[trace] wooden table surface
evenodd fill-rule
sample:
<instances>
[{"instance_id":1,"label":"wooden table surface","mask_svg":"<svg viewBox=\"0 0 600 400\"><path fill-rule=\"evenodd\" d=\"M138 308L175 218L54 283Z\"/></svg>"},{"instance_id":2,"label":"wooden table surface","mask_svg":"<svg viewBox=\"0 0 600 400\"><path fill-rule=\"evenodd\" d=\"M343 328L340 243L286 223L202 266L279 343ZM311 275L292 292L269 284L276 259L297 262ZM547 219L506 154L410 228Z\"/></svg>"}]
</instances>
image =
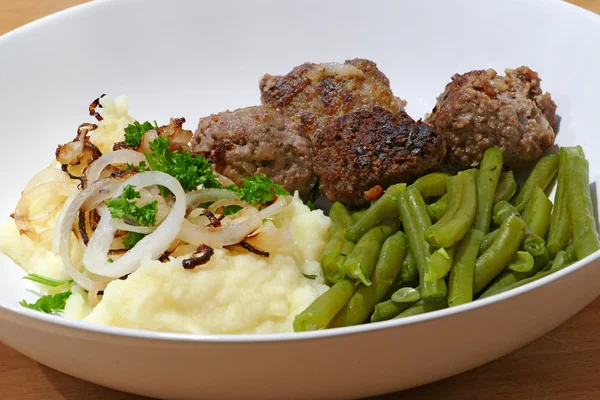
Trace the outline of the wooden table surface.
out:
<instances>
[{"instance_id":1,"label":"wooden table surface","mask_svg":"<svg viewBox=\"0 0 600 400\"><path fill-rule=\"evenodd\" d=\"M400 393L379 397L378 400L407 399L433 399L476 400L506 399L517 400L600 400L600 298L584 310L555 330L522 349L482 367L442 381ZM100 387L71 377L41 365L0 343L0 400L54 400L87 399L139 400L144 398ZM0 35L24 24L52 13L85 2L82 0L0 0ZM600 14L600 0L570 0L575 4Z\"/></svg>"}]
</instances>

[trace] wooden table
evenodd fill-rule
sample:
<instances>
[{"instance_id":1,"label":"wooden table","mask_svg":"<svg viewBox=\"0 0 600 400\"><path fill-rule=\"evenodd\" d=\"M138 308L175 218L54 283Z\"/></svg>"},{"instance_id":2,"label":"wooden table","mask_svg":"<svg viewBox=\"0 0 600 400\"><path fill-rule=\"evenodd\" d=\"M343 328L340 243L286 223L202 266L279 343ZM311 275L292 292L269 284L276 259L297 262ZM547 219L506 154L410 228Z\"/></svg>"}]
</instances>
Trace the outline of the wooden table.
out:
<instances>
[{"instance_id":1,"label":"wooden table","mask_svg":"<svg viewBox=\"0 0 600 400\"><path fill-rule=\"evenodd\" d=\"M525 400L596 400L600 397L600 297L584 310L555 330L522 349L501 359L469 372L432 384L400 393L380 397L379 400L406 399L431 399L486 400L496 399ZM80 399L91 400L100 399L131 400L144 398L103 388L57 372L21 355L7 346L0 344L0 400L61 400ZM84 0L0 0L0 35L19 26L49 14L84 2ZM575 3L600 14L600 0L570 0Z\"/></svg>"}]
</instances>

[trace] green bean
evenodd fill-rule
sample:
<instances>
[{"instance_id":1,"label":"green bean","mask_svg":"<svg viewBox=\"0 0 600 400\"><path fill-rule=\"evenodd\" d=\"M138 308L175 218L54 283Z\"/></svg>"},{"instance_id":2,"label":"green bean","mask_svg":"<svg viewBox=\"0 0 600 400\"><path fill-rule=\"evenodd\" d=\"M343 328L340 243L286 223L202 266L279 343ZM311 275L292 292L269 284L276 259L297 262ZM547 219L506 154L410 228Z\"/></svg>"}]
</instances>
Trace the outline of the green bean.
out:
<instances>
[{"instance_id":1,"label":"green bean","mask_svg":"<svg viewBox=\"0 0 600 400\"><path fill-rule=\"evenodd\" d=\"M535 187L530 201L527 205L523 214L523 217L530 232L542 239L548 231L551 215L553 205L541 188Z\"/></svg>"},{"instance_id":2,"label":"green bean","mask_svg":"<svg viewBox=\"0 0 600 400\"><path fill-rule=\"evenodd\" d=\"M543 255L534 257L534 265L531 271L525 272L519 272L508 270L506 270L497 278L488 287L478 298L483 298L488 297L496 293L499 289L524 279L532 277L546 265L548 264L551 258L550 253L546 251Z\"/></svg>"},{"instance_id":3,"label":"green bean","mask_svg":"<svg viewBox=\"0 0 600 400\"><path fill-rule=\"evenodd\" d=\"M414 303L396 303L391 300L387 300L376 305L373 313L370 319L371 322L378 322L392 319L404 311L411 307Z\"/></svg>"},{"instance_id":4,"label":"green bean","mask_svg":"<svg viewBox=\"0 0 600 400\"><path fill-rule=\"evenodd\" d=\"M400 194L405 191L406 184L401 183L389 187L379 199L372 204L360 218L346 233L346 239L356 243L368 231L372 228L381 224L386 221L394 221L398 219L397 199Z\"/></svg>"},{"instance_id":5,"label":"green bean","mask_svg":"<svg viewBox=\"0 0 600 400\"><path fill-rule=\"evenodd\" d=\"M503 154L498 148L488 148L485 152L480 164L480 170L477 182L477 191L476 196L477 202L475 218L473 224L473 228L479 230L485 234L488 233L489 229L494 199L503 164Z\"/></svg>"},{"instance_id":6,"label":"green bean","mask_svg":"<svg viewBox=\"0 0 600 400\"><path fill-rule=\"evenodd\" d=\"M409 308L402 312L393 319L396 319L418 315L434 311L443 309L448 307L448 304L446 298L439 298L441 299L420 300Z\"/></svg>"},{"instance_id":7,"label":"green bean","mask_svg":"<svg viewBox=\"0 0 600 400\"><path fill-rule=\"evenodd\" d=\"M313 301L306 309L296 316L293 323L294 331L298 332L324 329L334 317L350 299L355 290L355 286L354 282L348 279L342 279L334 284L328 291L322 294Z\"/></svg>"},{"instance_id":8,"label":"green bean","mask_svg":"<svg viewBox=\"0 0 600 400\"><path fill-rule=\"evenodd\" d=\"M511 271L520 272L528 272L532 270L534 266L534 258L529 252L525 251L517 251L516 255L506 268Z\"/></svg>"},{"instance_id":9,"label":"green bean","mask_svg":"<svg viewBox=\"0 0 600 400\"><path fill-rule=\"evenodd\" d=\"M545 241L541 238L532 233L527 226L526 236L521 245L521 249L530 252L533 257L544 254L546 250ZM516 208L509 203L504 201L499 201L494 207L494 221L499 224L501 224L509 218L513 216L517 217L521 219L521 217Z\"/></svg>"},{"instance_id":10,"label":"green bean","mask_svg":"<svg viewBox=\"0 0 600 400\"><path fill-rule=\"evenodd\" d=\"M329 215L331 219L330 238L325 248L321 261L322 270L325 278L329 283L334 283L340 280L345 276L342 267L345 257L341 255L346 242L344 236L348 228L352 223L351 218L346 209L341 203L337 202L332 205Z\"/></svg>"},{"instance_id":11,"label":"green bean","mask_svg":"<svg viewBox=\"0 0 600 400\"><path fill-rule=\"evenodd\" d=\"M408 241L410 251L415 259L415 263L419 272L419 276L421 284L420 290L422 298L445 297L447 294L447 288L444 280L432 282L425 282L424 278L427 266L427 259L431 253L431 248L428 242L424 238L424 232L431 224L423 198L417 189L411 186L403 193L399 196L398 203L399 212Z\"/></svg>"},{"instance_id":12,"label":"green bean","mask_svg":"<svg viewBox=\"0 0 600 400\"><path fill-rule=\"evenodd\" d=\"M454 176L447 179L449 205L447 213L434 225L428 228L425 232L425 237L430 244L437 247L449 248L460 240L468 231L474 220L477 208L477 190L473 173L467 171L463 171ZM455 210L451 216L450 210Z\"/></svg>"},{"instance_id":13,"label":"green bean","mask_svg":"<svg viewBox=\"0 0 600 400\"><path fill-rule=\"evenodd\" d=\"M530 174L517 197L513 202L513 204L519 213L523 212L527 204L530 200L533 194L535 187L539 187L544 191L552 181L558 170L559 161L558 154L550 154L540 159Z\"/></svg>"},{"instance_id":14,"label":"green bean","mask_svg":"<svg viewBox=\"0 0 600 400\"><path fill-rule=\"evenodd\" d=\"M427 210L431 220L437 222L446 212L448 205L448 195L444 194L439 200L427 206Z\"/></svg>"},{"instance_id":15,"label":"green bean","mask_svg":"<svg viewBox=\"0 0 600 400\"><path fill-rule=\"evenodd\" d=\"M450 307L471 302L473 299L473 287L475 264L480 246L483 240L484 235L481 231L472 229L462 238L458 245L454 258L455 260L449 276L449 289L448 302Z\"/></svg>"},{"instance_id":16,"label":"green bean","mask_svg":"<svg viewBox=\"0 0 600 400\"><path fill-rule=\"evenodd\" d=\"M418 290L410 287L405 287L399 289L392 295L391 300L396 303L413 303L420 300L420 295Z\"/></svg>"},{"instance_id":17,"label":"green bean","mask_svg":"<svg viewBox=\"0 0 600 400\"><path fill-rule=\"evenodd\" d=\"M398 232L386 239L382 247L377 264L372 274L371 280L372 284L369 286L360 285L348 302L334 318L329 325L331 327L338 327L355 325L363 323L373 311L376 304L380 302L392 284L399 271L403 259L407 251L406 235L402 232Z\"/></svg>"},{"instance_id":18,"label":"green bean","mask_svg":"<svg viewBox=\"0 0 600 400\"><path fill-rule=\"evenodd\" d=\"M415 260L411 252L409 251L404 258L400 271L398 275L400 279L404 282L409 282L418 281L419 277L419 273L416 265Z\"/></svg>"},{"instance_id":19,"label":"green bean","mask_svg":"<svg viewBox=\"0 0 600 400\"><path fill-rule=\"evenodd\" d=\"M566 178L568 183L567 192L568 209L571 216L573 235L573 240L577 257L580 260L600 249L600 240L596 226L589 184L589 165L588 161L578 155L568 156L566 163Z\"/></svg>"},{"instance_id":20,"label":"green bean","mask_svg":"<svg viewBox=\"0 0 600 400\"><path fill-rule=\"evenodd\" d=\"M516 180L515 180L513 171L508 171L502 173L499 178L494 199L494 204L500 201L510 201L516 192L518 186Z\"/></svg>"},{"instance_id":21,"label":"green bean","mask_svg":"<svg viewBox=\"0 0 600 400\"><path fill-rule=\"evenodd\" d=\"M561 255L561 259L557 263L556 268L551 268L550 270L536 273L535 275L529 278L521 280L512 284L505 286L491 295L499 294L510 290L515 288L520 287L550 275L568 266L571 262L567 260L567 258ZM563 251L559 251L557 254L565 253L567 253Z\"/></svg>"},{"instance_id":22,"label":"green bean","mask_svg":"<svg viewBox=\"0 0 600 400\"><path fill-rule=\"evenodd\" d=\"M391 221L371 229L363 235L352 251L348 256L343 267L347 275L354 279L359 279L364 285L369 286L371 285L369 278L377 263L379 254L385 240L399 230L399 221Z\"/></svg>"},{"instance_id":23,"label":"green bean","mask_svg":"<svg viewBox=\"0 0 600 400\"><path fill-rule=\"evenodd\" d=\"M351 214L353 224L354 224L366 213L367 209L362 209L357 211L356 211Z\"/></svg>"},{"instance_id":24,"label":"green bean","mask_svg":"<svg viewBox=\"0 0 600 400\"><path fill-rule=\"evenodd\" d=\"M425 282L432 282L437 280L442 279L448 274L452 266L453 258L453 254L454 250L451 247L447 252L444 248L440 248L435 251L428 257L427 262L427 267L424 279Z\"/></svg>"},{"instance_id":25,"label":"green bean","mask_svg":"<svg viewBox=\"0 0 600 400\"><path fill-rule=\"evenodd\" d=\"M516 253L525 235L526 229L524 221L520 217L512 216L502 224L497 238L487 250L477 259L474 276L474 293L477 293L484 289L502 270L509 263Z\"/></svg>"},{"instance_id":26,"label":"green bean","mask_svg":"<svg viewBox=\"0 0 600 400\"><path fill-rule=\"evenodd\" d=\"M575 246L573 242L570 242L567 246L565 250L569 256L572 261L577 261L576 251L575 250Z\"/></svg>"},{"instance_id":27,"label":"green bean","mask_svg":"<svg viewBox=\"0 0 600 400\"><path fill-rule=\"evenodd\" d=\"M417 188L423 197L434 197L443 196L446 192L446 178L450 176L449 174L439 172L435 172L421 177L414 182L413 186Z\"/></svg>"},{"instance_id":28,"label":"green bean","mask_svg":"<svg viewBox=\"0 0 600 400\"><path fill-rule=\"evenodd\" d=\"M572 154L583 156L583 150L579 146L572 148L561 148L559 152L559 163L558 180L551 217L547 244L549 250L552 254L556 254L560 250L565 248L571 237L572 227L571 222L571 218L569 214L567 200L567 190L568 184L566 174L566 161L569 155Z\"/></svg>"},{"instance_id":29,"label":"green bean","mask_svg":"<svg viewBox=\"0 0 600 400\"><path fill-rule=\"evenodd\" d=\"M481 255L484 251L488 249L494 241L500 232L499 229L495 229L497 230L492 231L485 235L481 243L479 251L479 255Z\"/></svg>"}]
</instances>

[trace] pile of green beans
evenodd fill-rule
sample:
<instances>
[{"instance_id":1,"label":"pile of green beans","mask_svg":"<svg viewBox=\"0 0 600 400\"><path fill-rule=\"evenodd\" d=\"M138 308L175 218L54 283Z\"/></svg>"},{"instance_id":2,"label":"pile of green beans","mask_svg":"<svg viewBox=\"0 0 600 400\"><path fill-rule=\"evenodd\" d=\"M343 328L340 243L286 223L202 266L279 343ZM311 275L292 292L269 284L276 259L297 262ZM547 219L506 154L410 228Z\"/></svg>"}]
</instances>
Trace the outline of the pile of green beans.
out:
<instances>
[{"instance_id":1,"label":"pile of green beans","mask_svg":"<svg viewBox=\"0 0 600 400\"><path fill-rule=\"evenodd\" d=\"M350 210L340 203L333 204L329 215L331 219L330 238L325 248L321 262L324 278L331 287L294 319L294 331L304 331L349 326L407 317L465 304L519 287L554 273L600 249L600 237L597 231L589 182L589 165L580 146L561 148L558 154L551 154L539 159L519 191L514 171L503 170L503 153L496 148L486 150L479 167L454 174L434 172L419 178L412 185L400 184L392 185L365 210ZM557 187L553 203L548 197L555 182Z\"/></svg>"}]
</instances>

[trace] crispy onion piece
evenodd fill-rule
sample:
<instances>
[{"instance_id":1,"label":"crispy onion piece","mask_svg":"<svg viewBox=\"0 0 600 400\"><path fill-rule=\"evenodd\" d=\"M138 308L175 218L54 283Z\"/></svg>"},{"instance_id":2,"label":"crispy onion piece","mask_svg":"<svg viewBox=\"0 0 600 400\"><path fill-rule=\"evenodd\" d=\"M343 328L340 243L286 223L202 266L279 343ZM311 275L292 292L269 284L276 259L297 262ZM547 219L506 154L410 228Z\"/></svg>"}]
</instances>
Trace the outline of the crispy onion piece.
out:
<instances>
[{"instance_id":1,"label":"crispy onion piece","mask_svg":"<svg viewBox=\"0 0 600 400\"><path fill-rule=\"evenodd\" d=\"M20 233L37 242L40 242L49 235L42 236L42 232L38 232L34 222L40 223L48 219L66 200L76 188L69 181L65 184L64 182L47 182L26 191L19 200L14 211L13 216L16 225ZM41 199L48 199L49 203L39 211L32 213L31 206Z\"/></svg>"},{"instance_id":2,"label":"crispy onion piece","mask_svg":"<svg viewBox=\"0 0 600 400\"><path fill-rule=\"evenodd\" d=\"M55 154L57 161L63 166L63 170L68 173L67 167L70 166L83 165L84 167L88 165L93 161L101 157L103 155L100 151L89 139L88 134L97 128L96 124L83 123L78 128L78 134L74 140L64 145L59 145ZM74 176L69 173L72 178L78 178L80 177Z\"/></svg>"},{"instance_id":3,"label":"crispy onion piece","mask_svg":"<svg viewBox=\"0 0 600 400\"><path fill-rule=\"evenodd\" d=\"M108 179L95 182L83 191L73 193L69 198L61 210L54 233L53 242L53 250L55 254L61 255L65 272L80 286L89 292L92 288L94 284L101 282L107 282L111 279L105 278L101 278L98 280L94 280L79 271L73 266L71 258L70 250L71 232L75 221L78 216L81 206L88 198L96 193L107 183Z\"/></svg>"},{"instance_id":4,"label":"crispy onion piece","mask_svg":"<svg viewBox=\"0 0 600 400\"><path fill-rule=\"evenodd\" d=\"M104 169L110 165L115 164L124 164L129 163L135 165L139 164L141 161L145 161L145 156L142 154L133 150L123 149L108 153L99 158L92 163L84 174L86 183L87 186L99 180Z\"/></svg>"},{"instance_id":5,"label":"crispy onion piece","mask_svg":"<svg viewBox=\"0 0 600 400\"><path fill-rule=\"evenodd\" d=\"M261 220L267 218L283 210L289 206L292 202L292 196L278 196L275 202L260 211Z\"/></svg>"},{"instance_id":6,"label":"crispy onion piece","mask_svg":"<svg viewBox=\"0 0 600 400\"><path fill-rule=\"evenodd\" d=\"M139 267L143 258L148 257L155 260L167 249L176 238L185 215L185 194L181 185L175 178L162 172L154 171L148 171L136 175L122 183L121 188L114 194L119 195L125 186L131 185L141 189L149 186L160 185L170 190L175 195L175 201L167 218L151 233L138 242L134 247L113 263L107 262L107 255L116 231L112 224L112 218L108 209L104 206L98 207L101 219L83 255L83 263L90 272L100 275L115 278L132 273Z\"/></svg>"},{"instance_id":7,"label":"crispy onion piece","mask_svg":"<svg viewBox=\"0 0 600 400\"><path fill-rule=\"evenodd\" d=\"M231 224L227 226L225 225L219 228L195 225L184 219L179 234L179 238L184 241L191 244L196 245L206 244L208 246L215 248L221 248L224 246L233 245L242 241L250 234L259 228L261 224L260 214L254 207L247 207L235 214L236 218L231 220Z\"/></svg>"},{"instance_id":8,"label":"crispy onion piece","mask_svg":"<svg viewBox=\"0 0 600 400\"><path fill-rule=\"evenodd\" d=\"M186 259L182 261L182 265L184 269L193 269L198 266L208 263L214 254L214 250L210 247L205 245L200 245L190 258Z\"/></svg>"},{"instance_id":9,"label":"crispy onion piece","mask_svg":"<svg viewBox=\"0 0 600 400\"><path fill-rule=\"evenodd\" d=\"M202 189L189 192L186 196L186 206L189 208L193 206L204 203L213 202L218 202L219 200L230 199L230 200L239 198L235 192L225 189Z\"/></svg>"},{"instance_id":10,"label":"crispy onion piece","mask_svg":"<svg viewBox=\"0 0 600 400\"><path fill-rule=\"evenodd\" d=\"M243 208L249 207L253 207L250 204L244 201L240 200L228 199L223 199L225 200L220 200L215 202L209 206L208 210L212 212L212 213L216 213L221 209L225 207L234 205L235 206L239 206Z\"/></svg>"},{"instance_id":11,"label":"crispy onion piece","mask_svg":"<svg viewBox=\"0 0 600 400\"><path fill-rule=\"evenodd\" d=\"M166 137L170 139L169 151L179 150L189 151L190 149L189 143L193 135L192 131L187 130L183 129L183 125L187 120L184 118L171 118L169 124L162 126L157 129L158 135Z\"/></svg>"}]
</instances>

